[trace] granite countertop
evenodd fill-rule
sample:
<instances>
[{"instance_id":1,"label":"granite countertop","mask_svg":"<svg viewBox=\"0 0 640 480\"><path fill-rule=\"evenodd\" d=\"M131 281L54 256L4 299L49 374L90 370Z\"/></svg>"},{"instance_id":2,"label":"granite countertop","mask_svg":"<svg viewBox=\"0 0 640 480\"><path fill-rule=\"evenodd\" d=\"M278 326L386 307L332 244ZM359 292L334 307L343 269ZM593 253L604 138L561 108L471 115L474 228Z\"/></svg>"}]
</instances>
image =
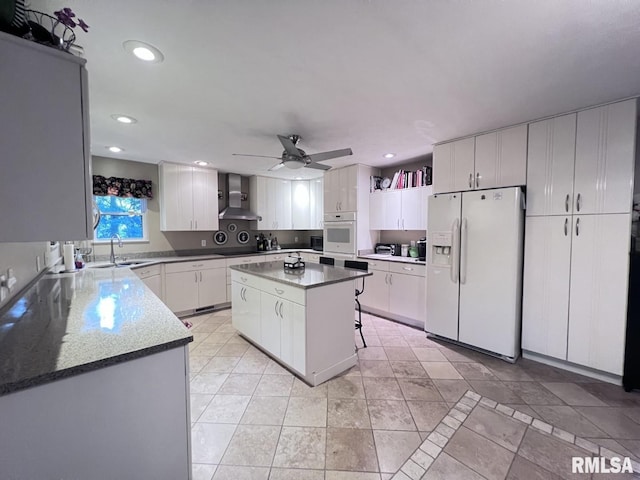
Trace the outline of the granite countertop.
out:
<instances>
[{"instance_id":1,"label":"granite countertop","mask_svg":"<svg viewBox=\"0 0 640 480\"><path fill-rule=\"evenodd\" d=\"M111 269L84 269L77 273L44 275L9 305L0 311L0 395L6 394L55 380L130 360L187 344L193 340L192 334L183 324L144 284L129 268Z\"/></svg>"},{"instance_id":2,"label":"granite countertop","mask_svg":"<svg viewBox=\"0 0 640 480\"><path fill-rule=\"evenodd\" d=\"M221 259L242 257L251 256L264 256L280 254L288 254L297 252L308 253L312 252L322 254L322 252L317 252L311 249L305 248L301 249L285 249L266 251L261 251L218 254L210 254L186 256L147 257L137 257L116 262L133 269L140 268L157 264L196 261L200 260ZM106 267L114 265L107 261L100 261L96 262L90 262L86 265L89 269L94 268Z\"/></svg>"},{"instance_id":3,"label":"granite countertop","mask_svg":"<svg viewBox=\"0 0 640 480\"><path fill-rule=\"evenodd\" d=\"M369 254L361 254L357 256L360 258L387 261L393 262L404 263L409 263L413 264L426 265L426 261L416 258L408 257L396 256L385 254L378 254L373 253Z\"/></svg>"},{"instance_id":4,"label":"granite countertop","mask_svg":"<svg viewBox=\"0 0 640 480\"><path fill-rule=\"evenodd\" d=\"M307 262L304 269L284 271L283 262L263 262L265 263L254 264L238 265L230 266L231 269L281 283L305 289L353 280L359 278L374 274L371 272L335 266L324 265Z\"/></svg>"}]
</instances>

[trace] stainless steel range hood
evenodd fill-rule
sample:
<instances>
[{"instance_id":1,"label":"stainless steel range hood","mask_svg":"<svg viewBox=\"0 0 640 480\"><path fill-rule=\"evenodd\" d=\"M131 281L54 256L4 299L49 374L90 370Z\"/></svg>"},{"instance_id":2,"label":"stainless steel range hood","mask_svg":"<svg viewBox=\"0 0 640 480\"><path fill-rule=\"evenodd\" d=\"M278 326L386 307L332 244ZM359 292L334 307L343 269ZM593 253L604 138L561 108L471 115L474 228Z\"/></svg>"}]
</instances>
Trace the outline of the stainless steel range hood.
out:
<instances>
[{"instance_id":1,"label":"stainless steel range hood","mask_svg":"<svg viewBox=\"0 0 640 480\"><path fill-rule=\"evenodd\" d=\"M232 220L260 220L259 216L241 206L241 176L238 174L229 173L227 176L227 184L228 206L219 213L219 219Z\"/></svg>"}]
</instances>

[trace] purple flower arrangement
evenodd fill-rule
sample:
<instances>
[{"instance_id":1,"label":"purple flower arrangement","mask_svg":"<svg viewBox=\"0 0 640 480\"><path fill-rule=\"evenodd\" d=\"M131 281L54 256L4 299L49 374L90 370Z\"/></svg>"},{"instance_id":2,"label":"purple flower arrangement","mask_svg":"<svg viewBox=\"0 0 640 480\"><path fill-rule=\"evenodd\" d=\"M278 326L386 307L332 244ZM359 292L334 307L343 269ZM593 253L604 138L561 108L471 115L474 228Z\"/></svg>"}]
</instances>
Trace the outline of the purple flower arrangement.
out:
<instances>
[{"instance_id":1,"label":"purple flower arrangement","mask_svg":"<svg viewBox=\"0 0 640 480\"><path fill-rule=\"evenodd\" d=\"M73 29L78 25L84 32L88 32L89 26L82 19L78 18L76 23L75 19L76 15L71 8L66 7L58 11L55 11L54 14L59 22L68 27Z\"/></svg>"}]
</instances>

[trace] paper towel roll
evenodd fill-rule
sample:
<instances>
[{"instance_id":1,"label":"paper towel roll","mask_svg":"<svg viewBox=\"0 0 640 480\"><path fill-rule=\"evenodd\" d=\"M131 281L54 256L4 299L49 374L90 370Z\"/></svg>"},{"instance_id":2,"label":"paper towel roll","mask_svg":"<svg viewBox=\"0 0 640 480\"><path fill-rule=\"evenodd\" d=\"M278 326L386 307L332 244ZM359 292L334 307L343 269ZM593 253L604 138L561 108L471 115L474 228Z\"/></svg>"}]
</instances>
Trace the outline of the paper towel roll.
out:
<instances>
[{"instance_id":1,"label":"paper towel roll","mask_svg":"<svg viewBox=\"0 0 640 480\"><path fill-rule=\"evenodd\" d=\"M75 246L72 244L64 244L63 249L64 267L67 271L75 269L75 259L74 252Z\"/></svg>"}]
</instances>

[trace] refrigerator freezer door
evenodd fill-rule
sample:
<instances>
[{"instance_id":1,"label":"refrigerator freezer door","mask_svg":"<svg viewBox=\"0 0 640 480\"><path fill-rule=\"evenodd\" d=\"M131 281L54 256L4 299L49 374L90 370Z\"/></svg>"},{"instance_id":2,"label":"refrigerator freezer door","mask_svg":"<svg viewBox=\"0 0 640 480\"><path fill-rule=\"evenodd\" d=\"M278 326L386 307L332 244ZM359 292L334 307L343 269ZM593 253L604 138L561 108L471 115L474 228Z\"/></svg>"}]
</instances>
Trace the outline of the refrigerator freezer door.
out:
<instances>
[{"instance_id":1,"label":"refrigerator freezer door","mask_svg":"<svg viewBox=\"0 0 640 480\"><path fill-rule=\"evenodd\" d=\"M459 286L458 282L460 233L461 193L434 195L428 198L428 210L427 273L426 312L425 331L454 340L458 340L458 308Z\"/></svg>"},{"instance_id":2,"label":"refrigerator freezer door","mask_svg":"<svg viewBox=\"0 0 640 480\"><path fill-rule=\"evenodd\" d=\"M522 208L522 193L519 187L462 193L462 222L464 229L461 240L462 260L460 270L459 341L508 357L514 358L519 355L520 345L522 266L524 212Z\"/></svg>"}]
</instances>

